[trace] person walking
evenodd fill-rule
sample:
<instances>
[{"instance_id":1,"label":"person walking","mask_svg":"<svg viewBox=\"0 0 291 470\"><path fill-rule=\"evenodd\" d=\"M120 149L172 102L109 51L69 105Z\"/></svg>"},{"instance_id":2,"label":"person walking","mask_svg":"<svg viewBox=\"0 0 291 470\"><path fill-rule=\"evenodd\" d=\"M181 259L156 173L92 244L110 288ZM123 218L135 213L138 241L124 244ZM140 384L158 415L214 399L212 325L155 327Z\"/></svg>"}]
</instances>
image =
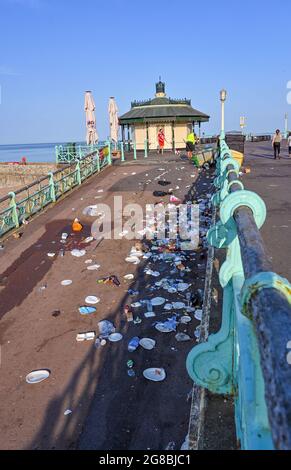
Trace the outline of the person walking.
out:
<instances>
[{"instance_id":1,"label":"person walking","mask_svg":"<svg viewBox=\"0 0 291 470\"><path fill-rule=\"evenodd\" d=\"M165 136L163 128L160 128L158 134L158 144L159 148L158 153L163 154L164 147L165 143Z\"/></svg>"},{"instance_id":2,"label":"person walking","mask_svg":"<svg viewBox=\"0 0 291 470\"><path fill-rule=\"evenodd\" d=\"M291 157L291 134L290 132L287 140L288 144L288 149L289 157Z\"/></svg>"},{"instance_id":3,"label":"person walking","mask_svg":"<svg viewBox=\"0 0 291 470\"><path fill-rule=\"evenodd\" d=\"M274 159L276 159L278 154L278 156L279 160L280 158L280 152L281 148L282 136L279 129L277 129L273 137L272 142L273 147L274 151Z\"/></svg>"},{"instance_id":4,"label":"person walking","mask_svg":"<svg viewBox=\"0 0 291 470\"><path fill-rule=\"evenodd\" d=\"M194 151L195 151L196 136L195 135L193 131L187 135L186 144L186 149L188 158L191 159Z\"/></svg>"}]
</instances>

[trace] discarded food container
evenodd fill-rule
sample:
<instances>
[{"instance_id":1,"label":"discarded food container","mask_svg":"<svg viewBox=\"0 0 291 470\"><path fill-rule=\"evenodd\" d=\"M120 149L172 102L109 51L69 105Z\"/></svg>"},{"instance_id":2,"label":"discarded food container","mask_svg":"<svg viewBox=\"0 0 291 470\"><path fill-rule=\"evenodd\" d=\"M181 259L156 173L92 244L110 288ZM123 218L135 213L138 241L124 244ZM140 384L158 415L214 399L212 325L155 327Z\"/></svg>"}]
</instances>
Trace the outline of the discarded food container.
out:
<instances>
[{"instance_id":1,"label":"discarded food container","mask_svg":"<svg viewBox=\"0 0 291 470\"><path fill-rule=\"evenodd\" d=\"M79 313L82 315L89 315L96 312L96 307L86 306L81 306L79 309Z\"/></svg>"},{"instance_id":2,"label":"discarded food container","mask_svg":"<svg viewBox=\"0 0 291 470\"><path fill-rule=\"evenodd\" d=\"M129 341L128 346L128 351L131 352L135 351L138 348L140 339L138 338L140 337L134 337Z\"/></svg>"},{"instance_id":3,"label":"discarded food container","mask_svg":"<svg viewBox=\"0 0 291 470\"><path fill-rule=\"evenodd\" d=\"M76 339L78 342L94 340L95 336L96 336L95 332L87 332L85 333L78 333L76 337Z\"/></svg>"},{"instance_id":4,"label":"discarded food container","mask_svg":"<svg viewBox=\"0 0 291 470\"><path fill-rule=\"evenodd\" d=\"M39 383L46 379L50 376L50 371L45 369L43 370L36 370L29 373L26 377L26 382L30 384L34 384Z\"/></svg>"},{"instance_id":5,"label":"discarded food container","mask_svg":"<svg viewBox=\"0 0 291 470\"><path fill-rule=\"evenodd\" d=\"M147 350L151 350L155 347L156 343L156 341L150 338L142 338L139 343L143 348Z\"/></svg>"},{"instance_id":6,"label":"discarded food container","mask_svg":"<svg viewBox=\"0 0 291 470\"><path fill-rule=\"evenodd\" d=\"M143 373L144 377L149 380L157 382L162 381L166 378L166 373L164 369L162 368L149 368L143 371Z\"/></svg>"},{"instance_id":7,"label":"discarded food container","mask_svg":"<svg viewBox=\"0 0 291 470\"><path fill-rule=\"evenodd\" d=\"M61 283L62 286L67 286L72 284L73 281L71 280L65 280L61 281Z\"/></svg>"},{"instance_id":8,"label":"discarded food container","mask_svg":"<svg viewBox=\"0 0 291 470\"><path fill-rule=\"evenodd\" d=\"M108 340L112 342L116 342L120 341L123 337L123 335L122 334L117 332L118 333L113 333L109 335Z\"/></svg>"},{"instance_id":9,"label":"discarded food container","mask_svg":"<svg viewBox=\"0 0 291 470\"><path fill-rule=\"evenodd\" d=\"M87 296L85 299L85 303L92 304L96 304L100 302L100 298L93 296Z\"/></svg>"},{"instance_id":10,"label":"discarded food container","mask_svg":"<svg viewBox=\"0 0 291 470\"><path fill-rule=\"evenodd\" d=\"M98 323L100 337L104 338L108 338L111 334L115 333L115 327L112 322L111 322L107 320L103 320L99 322Z\"/></svg>"},{"instance_id":11,"label":"discarded food container","mask_svg":"<svg viewBox=\"0 0 291 470\"><path fill-rule=\"evenodd\" d=\"M79 222L78 218L75 218L72 224L72 231L74 232L78 232L82 231L83 227L81 223Z\"/></svg>"}]
</instances>

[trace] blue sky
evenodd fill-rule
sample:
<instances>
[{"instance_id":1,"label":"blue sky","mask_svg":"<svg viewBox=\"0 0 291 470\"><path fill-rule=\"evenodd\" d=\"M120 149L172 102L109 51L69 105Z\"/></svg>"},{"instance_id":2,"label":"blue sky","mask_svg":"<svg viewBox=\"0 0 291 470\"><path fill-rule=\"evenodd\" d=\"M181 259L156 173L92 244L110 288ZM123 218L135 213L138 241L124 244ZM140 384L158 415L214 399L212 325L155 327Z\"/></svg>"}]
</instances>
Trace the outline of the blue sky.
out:
<instances>
[{"instance_id":1,"label":"blue sky","mask_svg":"<svg viewBox=\"0 0 291 470\"><path fill-rule=\"evenodd\" d=\"M228 0L197 2L193 0L107 0L86 2L79 0L0 0L0 76L1 94L0 117L0 144L66 141L81 140L85 135L83 103L85 90L92 89L96 104L97 128L101 138L106 138L108 131L107 109L109 96L115 96L121 114L129 110L131 100L150 98L154 93L154 86L160 74L166 83L168 95L174 98L188 97L192 99L192 106L211 115L210 123L202 128L207 134L218 132L220 112L219 91L224 86L228 92L226 111L226 129L238 129L240 116L245 114L249 132L272 131L275 127L284 127L284 114L289 112L291 125L291 105L287 103L287 83L291 78L290 30L291 12L291 0L246 0L239 2Z\"/></svg>"}]
</instances>

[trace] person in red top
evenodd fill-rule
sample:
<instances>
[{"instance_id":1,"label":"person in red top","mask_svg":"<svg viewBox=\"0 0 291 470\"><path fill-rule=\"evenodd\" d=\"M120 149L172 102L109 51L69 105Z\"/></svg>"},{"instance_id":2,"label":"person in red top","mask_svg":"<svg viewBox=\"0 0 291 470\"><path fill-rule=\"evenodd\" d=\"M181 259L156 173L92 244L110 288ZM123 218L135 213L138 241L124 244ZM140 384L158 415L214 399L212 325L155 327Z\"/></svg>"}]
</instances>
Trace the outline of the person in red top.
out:
<instances>
[{"instance_id":1,"label":"person in red top","mask_svg":"<svg viewBox=\"0 0 291 470\"><path fill-rule=\"evenodd\" d=\"M164 130L161 128L160 128L158 133L158 137L159 153L162 154L163 154L164 147L165 141L165 137Z\"/></svg>"}]
</instances>

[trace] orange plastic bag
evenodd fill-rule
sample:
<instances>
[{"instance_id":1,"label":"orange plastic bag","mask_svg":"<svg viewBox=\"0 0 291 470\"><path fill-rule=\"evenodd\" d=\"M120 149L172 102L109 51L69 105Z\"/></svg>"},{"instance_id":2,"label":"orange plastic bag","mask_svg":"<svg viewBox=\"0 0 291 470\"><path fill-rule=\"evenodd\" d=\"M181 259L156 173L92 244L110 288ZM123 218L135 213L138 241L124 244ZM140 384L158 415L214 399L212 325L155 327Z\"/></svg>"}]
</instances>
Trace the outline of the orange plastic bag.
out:
<instances>
[{"instance_id":1,"label":"orange plastic bag","mask_svg":"<svg viewBox=\"0 0 291 470\"><path fill-rule=\"evenodd\" d=\"M73 233L74 232L78 232L82 231L83 227L82 225L77 218L73 221L72 226Z\"/></svg>"}]
</instances>

